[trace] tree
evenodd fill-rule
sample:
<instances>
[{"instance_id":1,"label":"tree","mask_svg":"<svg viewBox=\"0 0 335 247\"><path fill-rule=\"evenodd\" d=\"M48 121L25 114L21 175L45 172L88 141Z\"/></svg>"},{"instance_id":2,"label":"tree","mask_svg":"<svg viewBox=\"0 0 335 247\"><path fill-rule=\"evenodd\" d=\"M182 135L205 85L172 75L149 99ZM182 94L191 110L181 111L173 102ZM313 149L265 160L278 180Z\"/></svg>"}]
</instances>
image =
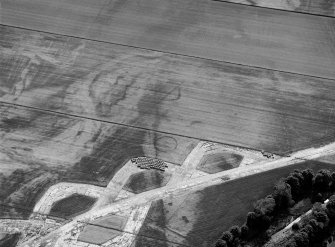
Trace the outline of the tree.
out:
<instances>
[{"instance_id":1,"label":"tree","mask_svg":"<svg viewBox=\"0 0 335 247\"><path fill-rule=\"evenodd\" d=\"M243 225L241 228L241 239L246 240L248 238L249 232L249 227L247 225Z\"/></svg>"},{"instance_id":2,"label":"tree","mask_svg":"<svg viewBox=\"0 0 335 247\"><path fill-rule=\"evenodd\" d=\"M312 201L322 203L324 201L323 198L322 194L321 193L317 193L317 194L313 196Z\"/></svg>"},{"instance_id":3,"label":"tree","mask_svg":"<svg viewBox=\"0 0 335 247\"><path fill-rule=\"evenodd\" d=\"M249 212L247 215L247 220L246 225L250 228L256 227L257 225L257 217L255 213L256 212Z\"/></svg>"},{"instance_id":4,"label":"tree","mask_svg":"<svg viewBox=\"0 0 335 247\"><path fill-rule=\"evenodd\" d=\"M331 219L335 219L335 195L334 195L330 197L328 203L326 205L327 210L326 212L329 218Z\"/></svg>"},{"instance_id":5,"label":"tree","mask_svg":"<svg viewBox=\"0 0 335 247\"><path fill-rule=\"evenodd\" d=\"M297 177L298 178L300 183L302 184L304 180L304 178L301 170L297 169L295 169L293 173L292 174L292 175Z\"/></svg>"},{"instance_id":6,"label":"tree","mask_svg":"<svg viewBox=\"0 0 335 247\"><path fill-rule=\"evenodd\" d=\"M306 169L302 171L302 174L304 178L303 186L305 190L310 190L312 188L313 184L314 173L312 169Z\"/></svg>"},{"instance_id":7,"label":"tree","mask_svg":"<svg viewBox=\"0 0 335 247\"><path fill-rule=\"evenodd\" d=\"M327 216L326 212L321 203L316 203L313 205L312 214L318 222L320 222L324 224L328 224L329 220L328 215Z\"/></svg>"},{"instance_id":8,"label":"tree","mask_svg":"<svg viewBox=\"0 0 335 247\"><path fill-rule=\"evenodd\" d=\"M314 233L316 230L318 225L318 221L317 223L316 219L311 219L310 221L309 219L309 224L313 229Z\"/></svg>"},{"instance_id":9,"label":"tree","mask_svg":"<svg viewBox=\"0 0 335 247\"><path fill-rule=\"evenodd\" d=\"M294 203L292 199L291 188L291 186L281 179L275 186L274 188L273 197L274 198L276 203L276 207L279 209L286 209Z\"/></svg>"},{"instance_id":10,"label":"tree","mask_svg":"<svg viewBox=\"0 0 335 247\"><path fill-rule=\"evenodd\" d=\"M266 198L258 200L255 204L254 207L255 211L258 211L265 215L272 215L274 211L276 206L276 202L272 195L270 195L266 197Z\"/></svg>"},{"instance_id":11,"label":"tree","mask_svg":"<svg viewBox=\"0 0 335 247\"><path fill-rule=\"evenodd\" d=\"M297 245L294 239L292 238L288 240L286 244L286 247L297 247Z\"/></svg>"},{"instance_id":12,"label":"tree","mask_svg":"<svg viewBox=\"0 0 335 247\"><path fill-rule=\"evenodd\" d=\"M307 234L303 232L298 232L300 233L296 233L293 237L296 243L297 247L305 247L309 245L309 238Z\"/></svg>"},{"instance_id":13,"label":"tree","mask_svg":"<svg viewBox=\"0 0 335 247\"><path fill-rule=\"evenodd\" d=\"M226 241L225 241L221 239L220 239L216 241L215 246L216 247L227 247L228 246Z\"/></svg>"},{"instance_id":14,"label":"tree","mask_svg":"<svg viewBox=\"0 0 335 247\"><path fill-rule=\"evenodd\" d=\"M259 227L261 227L261 229L266 229L271 225L272 217L268 216L263 214L264 215L260 215L258 219L259 223Z\"/></svg>"},{"instance_id":15,"label":"tree","mask_svg":"<svg viewBox=\"0 0 335 247\"><path fill-rule=\"evenodd\" d=\"M240 247L240 239L238 238L234 238L231 243L230 246L233 247Z\"/></svg>"},{"instance_id":16,"label":"tree","mask_svg":"<svg viewBox=\"0 0 335 247\"><path fill-rule=\"evenodd\" d=\"M301 232L304 232L308 235L309 239L314 239L314 234L315 236L314 229L309 223L305 225L301 230Z\"/></svg>"},{"instance_id":17,"label":"tree","mask_svg":"<svg viewBox=\"0 0 335 247\"><path fill-rule=\"evenodd\" d=\"M295 201L296 200L301 197L301 186L298 178L292 174L286 178L285 182L290 185L291 189L292 197Z\"/></svg>"},{"instance_id":18,"label":"tree","mask_svg":"<svg viewBox=\"0 0 335 247\"><path fill-rule=\"evenodd\" d=\"M330 170L322 169L316 174L313 180L313 189L318 192L322 192L327 191L330 189L330 184L332 180L331 175L329 171Z\"/></svg>"},{"instance_id":19,"label":"tree","mask_svg":"<svg viewBox=\"0 0 335 247\"><path fill-rule=\"evenodd\" d=\"M298 231L300 228L300 227L299 223L294 223L292 226L292 230L294 231Z\"/></svg>"},{"instance_id":20,"label":"tree","mask_svg":"<svg viewBox=\"0 0 335 247\"><path fill-rule=\"evenodd\" d=\"M226 241L228 245L233 239L233 235L228 231L226 231L224 232L223 233L221 237L221 239Z\"/></svg>"},{"instance_id":21,"label":"tree","mask_svg":"<svg viewBox=\"0 0 335 247\"><path fill-rule=\"evenodd\" d=\"M239 226L232 226L230 229L230 233L232 234L234 238L239 238L241 234L241 231Z\"/></svg>"}]
</instances>

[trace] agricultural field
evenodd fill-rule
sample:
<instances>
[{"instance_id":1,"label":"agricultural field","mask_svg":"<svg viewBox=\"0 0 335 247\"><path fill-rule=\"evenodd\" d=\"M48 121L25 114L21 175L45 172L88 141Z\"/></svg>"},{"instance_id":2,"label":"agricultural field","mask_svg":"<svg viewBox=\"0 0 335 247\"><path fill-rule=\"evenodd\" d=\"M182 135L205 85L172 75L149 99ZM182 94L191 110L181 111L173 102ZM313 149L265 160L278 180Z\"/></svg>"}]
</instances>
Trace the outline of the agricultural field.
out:
<instances>
[{"instance_id":1,"label":"agricultural field","mask_svg":"<svg viewBox=\"0 0 335 247\"><path fill-rule=\"evenodd\" d=\"M78 8L76 0L69 0L65 2L57 1L35 1L27 5L25 1L2 1L2 24L29 29L94 40L157 51L226 62L314 76L335 79L334 64L335 53L332 47L334 35L332 31L335 21L330 17L325 19L318 16L302 14L289 11L280 11L273 9L260 8L227 2L195 0L161 0L111 1L107 3L101 0L93 2L86 1ZM35 16L35 18L26 18L30 16ZM56 8L60 10L55 12Z\"/></svg>"},{"instance_id":2,"label":"agricultural field","mask_svg":"<svg viewBox=\"0 0 335 247\"><path fill-rule=\"evenodd\" d=\"M272 190L274 182L297 168L311 168L315 171L324 168L335 171L335 48L335 5L334 1L318 0L261 1L213 0L132 0L93 1L56 0L16 1L0 0L0 247L212 247L223 231L236 224L241 225L255 201L265 196Z\"/></svg>"}]
</instances>

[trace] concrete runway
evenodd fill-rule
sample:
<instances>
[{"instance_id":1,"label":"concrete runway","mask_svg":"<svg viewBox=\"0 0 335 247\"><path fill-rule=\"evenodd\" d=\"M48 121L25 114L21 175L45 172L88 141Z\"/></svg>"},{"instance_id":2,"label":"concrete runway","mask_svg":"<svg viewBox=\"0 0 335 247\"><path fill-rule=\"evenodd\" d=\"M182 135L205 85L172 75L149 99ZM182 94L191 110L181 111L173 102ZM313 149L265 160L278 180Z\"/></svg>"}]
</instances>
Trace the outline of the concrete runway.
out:
<instances>
[{"instance_id":1,"label":"concrete runway","mask_svg":"<svg viewBox=\"0 0 335 247\"><path fill-rule=\"evenodd\" d=\"M260 67L328 78L335 78L335 19L277 10L253 7L225 2L197 0L135 0L131 1L117 0L110 1L98 0L93 2L88 0L82 1L71 0L63 1L59 0L47 1L38 0L31 2L19 0L15 1L1 1L1 24L85 38L160 51Z\"/></svg>"}]
</instances>

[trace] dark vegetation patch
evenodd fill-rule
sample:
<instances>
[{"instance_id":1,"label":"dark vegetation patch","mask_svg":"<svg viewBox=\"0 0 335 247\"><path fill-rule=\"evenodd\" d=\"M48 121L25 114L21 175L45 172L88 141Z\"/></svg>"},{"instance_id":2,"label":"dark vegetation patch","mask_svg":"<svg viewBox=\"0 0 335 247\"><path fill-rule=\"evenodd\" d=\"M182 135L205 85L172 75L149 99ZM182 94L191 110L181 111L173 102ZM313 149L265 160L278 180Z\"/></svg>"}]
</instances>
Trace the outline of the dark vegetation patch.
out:
<instances>
[{"instance_id":1,"label":"dark vegetation patch","mask_svg":"<svg viewBox=\"0 0 335 247\"><path fill-rule=\"evenodd\" d=\"M40 195L42 195L47 188L55 183L59 178L58 173L51 173L42 169L35 168L30 170L26 170L18 169L8 176L4 176L0 173L0 201L3 206L3 210L0 210L0 218L8 218L10 215L15 218L27 218L31 213L34 206L38 200ZM5 207L5 205L10 206L12 207Z\"/></svg>"},{"instance_id":2,"label":"dark vegetation patch","mask_svg":"<svg viewBox=\"0 0 335 247\"><path fill-rule=\"evenodd\" d=\"M93 178L102 182L106 186L110 180L123 166L131 157L145 156L142 147L143 142L144 144L145 131L135 129L126 127L118 127L112 136L106 138L95 146L91 155L84 157L71 169L83 175L79 179L76 175L75 178L85 181L89 181Z\"/></svg>"},{"instance_id":3,"label":"dark vegetation patch","mask_svg":"<svg viewBox=\"0 0 335 247\"><path fill-rule=\"evenodd\" d=\"M73 195L58 201L52 205L51 212L50 210L50 215L53 216L61 218L68 218L73 217L79 214L87 211L93 206L96 201L96 199L88 196L77 194L73 194Z\"/></svg>"},{"instance_id":4,"label":"dark vegetation patch","mask_svg":"<svg viewBox=\"0 0 335 247\"><path fill-rule=\"evenodd\" d=\"M0 218L3 219L28 219L31 214L31 210L23 207L21 207L14 205L0 204Z\"/></svg>"},{"instance_id":5,"label":"dark vegetation patch","mask_svg":"<svg viewBox=\"0 0 335 247\"><path fill-rule=\"evenodd\" d=\"M176 238L171 238L170 230L168 235L164 235L168 224L169 230L182 229L186 224L193 226L186 236L182 236L178 241L194 247L208 247L213 245L217 239L221 236L222 232L227 230L234 225L242 225L245 221L247 213L253 209L253 204L260 199L272 192L274 183L296 169L301 169L310 168L315 171L322 169L327 169L331 170L335 167L331 164L314 161L307 161L301 163L276 169L258 174L234 180L218 185L208 187L200 191L190 193L180 198L164 199L164 202L152 204L147 217L140 231L144 235L160 238L163 236L169 240L176 240ZM174 207L175 211L174 214L180 214L180 217L174 217L166 218L164 215L169 212L169 207ZM185 213L189 207L189 210L196 211L194 216L191 217ZM189 222L185 223L181 216L186 216ZM192 203L196 205L195 210L191 205ZM158 211L162 214L154 213ZM138 245L141 247L146 245ZM193 198L188 200L186 198Z\"/></svg>"},{"instance_id":6,"label":"dark vegetation patch","mask_svg":"<svg viewBox=\"0 0 335 247\"><path fill-rule=\"evenodd\" d=\"M238 167L243 159L242 155L226 152L222 153L217 153L204 155L201 160L197 168L198 169L200 170L211 174L227 170Z\"/></svg>"},{"instance_id":7,"label":"dark vegetation patch","mask_svg":"<svg viewBox=\"0 0 335 247\"><path fill-rule=\"evenodd\" d=\"M161 187L166 185L168 182L171 176L171 174L162 171L152 170L147 170L145 171L139 172L131 175L127 181L124 187L124 189L131 192L136 194Z\"/></svg>"},{"instance_id":8,"label":"dark vegetation patch","mask_svg":"<svg viewBox=\"0 0 335 247\"><path fill-rule=\"evenodd\" d=\"M15 247L20 238L21 233L16 233L12 234L0 234L2 235L0 241L0 247Z\"/></svg>"}]
</instances>

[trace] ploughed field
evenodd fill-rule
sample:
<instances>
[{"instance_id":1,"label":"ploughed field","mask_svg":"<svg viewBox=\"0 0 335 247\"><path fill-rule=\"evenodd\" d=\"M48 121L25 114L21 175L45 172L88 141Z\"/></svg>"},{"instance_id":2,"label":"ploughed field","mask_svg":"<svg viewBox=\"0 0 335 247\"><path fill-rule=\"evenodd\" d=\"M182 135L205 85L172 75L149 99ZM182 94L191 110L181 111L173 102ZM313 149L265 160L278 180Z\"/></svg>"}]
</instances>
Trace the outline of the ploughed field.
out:
<instances>
[{"instance_id":1,"label":"ploughed field","mask_svg":"<svg viewBox=\"0 0 335 247\"><path fill-rule=\"evenodd\" d=\"M2 204L13 206L11 210L0 211L3 217L27 217L37 201L48 187L60 181L82 182L106 186L117 171L131 158L141 156L152 157L180 165L200 139L258 149L281 154L332 141L335 133L334 120L334 84L331 80L225 63L103 43L4 26L0 26L1 39L0 82L0 115L1 153L0 159L2 166L0 180L1 187L0 200ZM26 208L28 214L22 214L20 207Z\"/></svg>"},{"instance_id":2,"label":"ploughed field","mask_svg":"<svg viewBox=\"0 0 335 247\"><path fill-rule=\"evenodd\" d=\"M16 1L0 1L0 218L28 219L36 203L49 187L62 181L91 184L106 187L115 175L130 159L145 156L175 164L177 169L201 140L283 155L302 149L323 145L335 141L335 69L335 33L334 4L324 0L296 0L294 4L270 6L269 2L254 0L251 4L270 8L260 8L225 1L177 0L92 1L56 0ZM270 192L274 182L294 169L305 167L332 169L333 157L327 157L319 162L308 161L193 192L183 192L178 196L153 202L147 217L133 246L177 246L181 243L201 247L210 246L219 236L221 232L234 224L242 224L253 202ZM136 194L164 186L174 174L152 171L145 171L131 176L123 189ZM238 167L243 157L227 153L204 156L196 169L210 174ZM94 199L73 195L55 203L50 213L62 217L72 217L91 208ZM125 223L122 219L116 230L107 228L113 224L106 218L103 226L89 225L80 236L82 240L94 242L105 241L102 237L120 235ZM2 234L0 242L13 247L19 236ZM272 7L291 11L278 11ZM320 14L324 16L310 15L305 13Z\"/></svg>"},{"instance_id":3,"label":"ploughed field","mask_svg":"<svg viewBox=\"0 0 335 247\"><path fill-rule=\"evenodd\" d=\"M1 24L66 35L165 52L253 66L329 78L335 78L334 64L335 54L333 46L335 20L329 17L325 18L317 16L262 8L258 8L226 2L195 0L159 0L107 1L99 0L92 2L87 0L78 5L77 1L71 0L66 1L38 0L28 3L23 0L2 2Z\"/></svg>"},{"instance_id":4,"label":"ploughed field","mask_svg":"<svg viewBox=\"0 0 335 247\"><path fill-rule=\"evenodd\" d=\"M15 104L102 121L115 124L120 128L130 128L151 130L156 133L183 136L263 150L282 154L333 140L334 132L334 84L331 80L221 62L175 55L61 36L1 26L2 38L0 42L2 56L0 68L1 90L0 101ZM17 116L7 116L1 120L3 131L7 131L11 128L19 129L29 127L29 123L42 120L38 113L27 111L24 117L18 110ZM99 133L94 126L88 127L84 130ZM50 130L56 136L62 130L59 128ZM168 143L173 150L176 142L172 139ZM44 127L34 126L42 131ZM63 119L60 115L52 117ZM22 118L26 121L16 121Z\"/></svg>"}]
</instances>

